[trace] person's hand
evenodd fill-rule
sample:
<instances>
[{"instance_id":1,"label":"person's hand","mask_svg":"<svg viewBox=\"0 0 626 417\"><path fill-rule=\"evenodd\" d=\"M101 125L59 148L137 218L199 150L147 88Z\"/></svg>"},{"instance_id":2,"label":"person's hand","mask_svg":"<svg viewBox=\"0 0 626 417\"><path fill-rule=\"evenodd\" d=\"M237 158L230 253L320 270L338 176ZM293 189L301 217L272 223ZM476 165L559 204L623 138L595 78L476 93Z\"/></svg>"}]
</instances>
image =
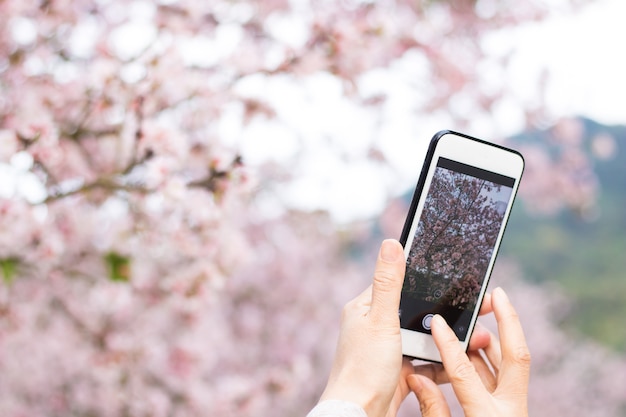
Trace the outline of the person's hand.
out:
<instances>
[{"instance_id":1,"label":"person's hand","mask_svg":"<svg viewBox=\"0 0 626 417\"><path fill-rule=\"evenodd\" d=\"M341 329L335 358L326 388L320 400L334 399L353 402L361 406L369 417L381 417L387 414L400 377L402 362L401 341L398 311L401 291L405 270L405 260L402 246L395 240L385 240L381 246L376 265L372 285L354 299L346 304L343 311Z\"/></svg>"},{"instance_id":2,"label":"person's hand","mask_svg":"<svg viewBox=\"0 0 626 417\"><path fill-rule=\"evenodd\" d=\"M492 294L491 303L498 325L498 331L501 339L499 343L494 335L491 342L484 349L484 356L477 352L464 353L454 333L441 316L434 316L431 325L431 332L441 355L448 378L467 417L481 416L494 417L524 417L528 416L527 396L530 366L530 355L518 316L503 290L498 288ZM407 377L407 382L410 388L417 396L424 417L450 417L450 411L442 393L433 381L424 375L414 374Z\"/></svg>"},{"instance_id":3,"label":"person's hand","mask_svg":"<svg viewBox=\"0 0 626 417\"><path fill-rule=\"evenodd\" d=\"M401 347L400 326L398 312L400 297L406 266L406 262L402 246L396 240L385 240L381 246L374 273L373 284L344 307L338 346L328 382L320 401L327 400L341 400L356 403L364 409L369 417L395 416L401 403L411 391L407 383L407 377L420 370L426 374L435 373L441 378L444 373L437 368L423 367L414 368L409 359L402 359ZM490 342L490 335L485 329L477 328L472 335L469 346L470 351L485 348ZM488 294L481 310L481 314L491 312Z\"/></svg>"},{"instance_id":4,"label":"person's hand","mask_svg":"<svg viewBox=\"0 0 626 417\"><path fill-rule=\"evenodd\" d=\"M476 358L480 356L479 351L489 348L493 350L498 342L488 329L482 326L478 321L471 336L467 350L470 358ZM402 372L405 378L413 374L419 374L427 377L438 385L444 384L450 382L447 374L442 364L430 362L418 361L411 370L407 368L407 373ZM479 316L487 315L493 312L491 300L491 293L487 292L484 297L479 312ZM495 343L488 347L494 339ZM411 391L407 384L408 391Z\"/></svg>"}]
</instances>

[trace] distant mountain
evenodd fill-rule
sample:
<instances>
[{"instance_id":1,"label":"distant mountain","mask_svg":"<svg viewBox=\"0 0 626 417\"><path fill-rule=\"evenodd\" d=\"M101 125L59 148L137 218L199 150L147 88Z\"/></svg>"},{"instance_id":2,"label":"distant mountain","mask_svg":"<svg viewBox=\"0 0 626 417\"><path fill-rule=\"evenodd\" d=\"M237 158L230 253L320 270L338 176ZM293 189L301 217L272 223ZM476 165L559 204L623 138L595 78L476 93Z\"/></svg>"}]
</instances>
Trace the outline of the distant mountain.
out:
<instances>
[{"instance_id":1,"label":"distant mountain","mask_svg":"<svg viewBox=\"0 0 626 417\"><path fill-rule=\"evenodd\" d=\"M626 351L626 327L623 322L626 317L626 126L606 126L588 119L579 119L585 130L583 146L593 164L593 168L599 183L598 214L589 220L572 211L563 211L554 216L542 217L533 216L525 212L522 204L515 204L501 250L501 255L516 258L521 264L527 278L539 282L549 281L559 283L574 300L573 309L564 324L573 329L578 330L620 351ZM558 152L548 131L530 131L511 138L512 143L535 143L545 147L548 152ZM613 142L606 142L607 146L614 146L612 156L607 159L601 158L608 149L603 149L597 138L607 134L613 138Z\"/></svg>"}]
</instances>

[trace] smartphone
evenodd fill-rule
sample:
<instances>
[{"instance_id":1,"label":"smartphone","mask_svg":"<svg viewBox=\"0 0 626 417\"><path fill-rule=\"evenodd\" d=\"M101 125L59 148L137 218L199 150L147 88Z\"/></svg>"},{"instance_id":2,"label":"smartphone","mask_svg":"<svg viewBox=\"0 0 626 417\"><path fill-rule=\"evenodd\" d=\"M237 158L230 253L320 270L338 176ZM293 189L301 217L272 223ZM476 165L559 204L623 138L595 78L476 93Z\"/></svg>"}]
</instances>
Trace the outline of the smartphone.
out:
<instances>
[{"instance_id":1,"label":"smartphone","mask_svg":"<svg viewBox=\"0 0 626 417\"><path fill-rule=\"evenodd\" d=\"M441 315L457 335L460 344L466 350L472 333L523 171L525 161L519 152L463 134L447 130L436 133L431 141L413 197L400 240L403 245L407 261L399 311L400 316L403 354L410 357L440 363L441 358L430 332L430 323L434 314Z\"/></svg>"}]
</instances>

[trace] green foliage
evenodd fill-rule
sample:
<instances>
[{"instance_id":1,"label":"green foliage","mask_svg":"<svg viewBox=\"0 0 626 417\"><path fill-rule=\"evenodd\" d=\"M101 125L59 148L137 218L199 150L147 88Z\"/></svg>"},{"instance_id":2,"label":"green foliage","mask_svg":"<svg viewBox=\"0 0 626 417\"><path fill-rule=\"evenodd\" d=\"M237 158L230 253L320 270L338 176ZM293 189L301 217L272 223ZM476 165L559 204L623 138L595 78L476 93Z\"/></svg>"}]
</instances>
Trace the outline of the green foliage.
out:
<instances>
[{"instance_id":1,"label":"green foliage","mask_svg":"<svg viewBox=\"0 0 626 417\"><path fill-rule=\"evenodd\" d=\"M525 212L522 200L515 205L501 249L501 254L519 260L527 278L539 282L551 281L560 284L573 300L572 310L563 324L569 328L578 331L620 351L626 351L626 270L626 130L622 127L606 127L585 120L585 125L588 138L604 130L612 134L618 145L618 153L611 159L606 161L594 160L594 169L599 178L600 194L598 201L598 215L590 220L583 219L575 213L565 212L553 217L535 217Z\"/></svg>"},{"instance_id":2,"label":"green foliage","mask_svg":"<svg viewBox=\"0 0 626 417\"><path fill-rule=\"evenodd\" d=\"M15 258L6 258L4 259L0 259L0 270L2 274L3 281L7 284L11 284L16 276L18 264L18 260Z\"/></svg>"},{"instance_id":3,"label":"green foliage","mask_svg":"<svg viewBox=\"0 0 626 417\"><path fill-rule=\"evenodd\" d=\"M121 254L113 252L109 252L105 257L105 261L108 267L109 273L109 278L113 281L118 281L125 282L130 280L130 258Z\"/></svg>"}]
</instances>

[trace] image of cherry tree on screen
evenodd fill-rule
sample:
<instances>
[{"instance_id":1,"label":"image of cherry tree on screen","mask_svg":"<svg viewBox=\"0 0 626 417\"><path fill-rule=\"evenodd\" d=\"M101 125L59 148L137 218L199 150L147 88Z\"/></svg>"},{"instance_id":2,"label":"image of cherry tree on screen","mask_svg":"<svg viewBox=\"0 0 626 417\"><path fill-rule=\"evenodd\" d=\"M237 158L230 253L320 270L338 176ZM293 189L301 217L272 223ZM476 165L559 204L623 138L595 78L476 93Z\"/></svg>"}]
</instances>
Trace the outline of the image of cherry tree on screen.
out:
<instances>
[{"instance_id":1,"label":"image of cherry tree on screen","mask_svg":"<svg viewBox=\"0 0 626 417\"><path fill-rule=\"evenodd\" d=\"M438 167L435 172L407 261L407 276L403 290L405 296L431 302L444 304L461 309L473 309L475 305L493 250L511 193L511 188L462 173Z\"/></svg>"}]
</instances>

